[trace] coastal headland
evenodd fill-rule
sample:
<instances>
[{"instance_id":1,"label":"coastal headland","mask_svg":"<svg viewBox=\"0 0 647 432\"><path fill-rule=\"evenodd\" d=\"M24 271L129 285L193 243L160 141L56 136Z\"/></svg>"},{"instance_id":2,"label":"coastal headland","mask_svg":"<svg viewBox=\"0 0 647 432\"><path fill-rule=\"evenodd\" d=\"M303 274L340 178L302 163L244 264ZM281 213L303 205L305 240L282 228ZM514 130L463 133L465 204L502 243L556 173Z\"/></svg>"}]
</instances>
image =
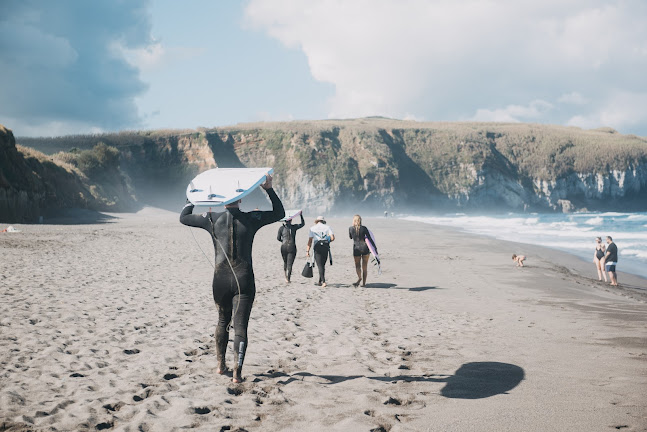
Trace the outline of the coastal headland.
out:
<instances>
[{"instance_id":1,"label":"coastal headland","mask_svg":"<svg viewBox=\"0 0 647 432\"><path fill-rule=\"evenodd\" d=\"M429 123L377 118L350 120L298 121L283 123L256 123L198 130L162 130L41 138L17 138L7 129L0 130L0 160L3 175L0 179L0 222L33 222L60 209L75 207L101 211L134 211L147 204L172 210L174 203L170 197L182 195L188 181L198 173L210 168L272 166L275 170L275 186L287 207L341 215L358 211L377 214L385 210L411 214L435 211L496 212L572 212L586 209L590 211L647 211L647 139L633 135L623 135L609 128L588 130L572 127L516 123Z\"/></svg>"}]
</instances>

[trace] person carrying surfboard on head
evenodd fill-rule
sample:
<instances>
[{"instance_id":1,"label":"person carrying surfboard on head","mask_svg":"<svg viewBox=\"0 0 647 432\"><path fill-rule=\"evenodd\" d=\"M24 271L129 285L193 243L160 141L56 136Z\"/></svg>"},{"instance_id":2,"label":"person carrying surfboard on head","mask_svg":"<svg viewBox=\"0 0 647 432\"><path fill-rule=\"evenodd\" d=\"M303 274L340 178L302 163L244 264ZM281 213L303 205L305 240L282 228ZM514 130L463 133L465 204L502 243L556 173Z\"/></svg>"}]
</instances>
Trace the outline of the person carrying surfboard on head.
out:
<instances>
[{"instance_id":1,"label":"person carrying surfboard on head","mask_svg":"<svg viewBox=\"0 0 647 432\"><path fill-rule=\"evenodd\" d=\"M357 287L361 281L362 287L366 287L367 273L367 266L371 252L369 248L368 241L372 245L375 251L378 251L371 234L367 227L362 224L362 219L360 215L355 215L353 218L353 225L349 229L349 236L353 241L353 256L355 263L355 267L358 278L358 280L351 285Z\"/></svg>"},{"instance_id":2,"label":"person carrying surfboard on head","mask_svg":"<svg viewBox=\"0 0 647 432\"><path fill-rule=\"evenodd\" d=\"M323 216L318 216L315 220L315 225L310 228L306 254L308 258L310 255L310 251L314 242L314 257L319 273L319 282L314 285L326 287L325 274L325 263L329 256L332 265L332 257L330 254L330 243L336 239L331 228L327 225Z\"/></svg>"},{"instance_id":3,"label":"person carrying surfboard on head","mask_svg":"<svg viewBox=\"0 0 647 432\"><path fill-rule=\"evenodd\" d=\"M302 214L300 210L299 213L302 222L299 224L293 224L292 221L296 215L289 215L285 217L284 224L278 229L277 240L282 242L281 249L284 265L284 273L287 284L290 282L293 264L297 253L296 242L296 231L306 225Z\"/></svg>"},{"instance_id":4,"label":"person carrying surfboard on head","mask_svg":"<svg viewBox=\"0 0 647 432\"><path fill-rule=\"evenodd\" d=\"M213 296L219 312L218 324L216 330L216 352L218 365L217 372L224 375L227 371L225 356L229 335L228 326L233 316L233 325L235 333L234 344L234 351L237 357L237 364L233 371L233 380L236 384L242 381L242 369L245 353L248 345L247 328L255 296L255 283L252 262L252 245L255 234L261 227L278 221L286 215L282 204L272 187L272 176L267 174L261 187L267 192L272 204L272 211L262 211L242 212L239 207L241 200L225 205L219 213L210 211L200 214L192 214L195 205L187 203L180 214L180 222L189 226L203 228L211 234L215 250L215 262L213 284Z\"/></svg>"}]
</instances>

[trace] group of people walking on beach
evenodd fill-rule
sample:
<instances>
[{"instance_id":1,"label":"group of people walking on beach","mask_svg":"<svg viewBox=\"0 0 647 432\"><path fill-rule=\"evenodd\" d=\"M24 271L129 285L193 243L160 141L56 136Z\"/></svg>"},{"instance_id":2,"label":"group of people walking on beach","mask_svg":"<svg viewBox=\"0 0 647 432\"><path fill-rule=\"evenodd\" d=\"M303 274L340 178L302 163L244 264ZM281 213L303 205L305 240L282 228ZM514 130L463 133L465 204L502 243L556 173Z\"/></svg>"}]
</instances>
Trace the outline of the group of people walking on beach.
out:
<instances>
[{"instance_id":1,"label":"group of people walking on beach","mask_svg":"<svg viewBox=\"0 0 647 432\"><path fill-rule=\"evenodd\" d=\"M240 200L224 206L223 211L215 212L211 211L200 214L193 214L194 205L188 201L180 213L180 222L188 226L201 228L210 233L215 251L214 277L212 284L213 297L219 312L217 328L215 334L216 341L217 373L224 374L229 372L225 359L225 355L229 338L230 323L233 318L234 338L234 349L236 356L236 365L232 372L232 380L236 383L242 382L242 369L248 344L247 331L250 316L255 296L255 282L252 263L252 244L256 232L264 226L278 221L285 217L284 207L272 187L272 176L268 174L261 187L265 190L272 204L272 210L243 212L239 208ZM309 229L306 256L309 258L312 250L319 274L318 286L326 286L325 273L325 264L329 259L332 264L332 257L329 244L335 240L335 235L322 216L318 216L313 226ZM366 284L368 259L370 251L365 241L369 231L362 223L361 216L355 215L353 225L349 229L349 236L353 241L353 252L358 279L353 285ZM286 283L290 281L293 263L296 257L296 231L306 225L302 215L299 225L287 220L279 229L277 238L281 243L281 254L283 258Z\"/></svg>"},{"instance_id":2,"label":"group of people walking on beach","mask_svg":"<svg viewBox=\"0 0 647 432\"><path fill-rule=\"evenodd\" d=\"M607 245L604 244L601 237L597 237L596 240L595 249L593 259L598 275L600 281L604 279L605 282L610 282L611 285L618 285L616 271L616 267L618 260L618 249L611 236L607 236L606 241ZM607 280L607 272L609 276L609 280Z\"/></svg>"},{"instance_id":3,"label":"group of people walking on beach","mask_svg":"<svg viewBox=\"0 0 647 432\"><path fill-rule=\"evenodd\" d=\"M193 214L194 205L188 201L180 213L180 222L188 226L202 228L210 233L215 251L214 275L212 285L213 295L219 314L215 336L216 340L217 374L228 374L225 358L232 318L235 333L234 342L236 364L232 372L232 380L236 383L242 382L242 369L248 344L247 330L255 295L255 282L252 263L252 245L255 234L263 226L279 221L285 217L284 207L272 187L272 177L268 174L261 187L265 190L272 204L272 210L243 212L239 208L240 200L224 206L223 211ZM325 269L326 261L333 263L329 245L336 239L333 231L322 216L318 216L308 233L306 255L309 259L312 253L319 272L318 286L326 287ZM352 286L366 285L368 261L371 247L375 254L377 250L369 230L362 223L361 216L355 215L348 233L353 242L353 255L358 279ZM297 231L306 225L302 214L299 224L293 224L291 219L285 221L278 231L277 240L281 242L281 254L283 258L285 280L289 284L292 274L292 268L297 254L296 239ZM607 272L612 285L617 285L616 266L618 259L618 249L610 236L606 236L606 247L597 236L594 257L599 279L607 281ZM513 260L521 267L526 256L513 255Z\"/></svg>"},{"instance_id":4,"label":"group of people walking on beach","mask_svg":"<svg viewBox=\"0 0 647 432\"><path fill-rule=\"evenodd\" d=\"M309 229L305 255L310 259L312 250L314 262L318 270L319 278L315 285L327 287L325 276L326 261L333 262L330 245L335 239L332 229L326 222L323 216L318 216L315 220L314 225ZM362 224L362 219L360 215L354 215L353 224L349 229L349 237L353 242L353 255L355 263L355 267L358 278L352 285L366 287L367 269L370 255L370 251L366 242L370 241L376 251L377 249L367 227ZM277 240L281 242L281 253L283 258L285 279L287 283L291 282L292 269L297 250L296 245L296 231L306 225L301 213L301 224L293 224L291 220L286 220L279 229L277 235Z\"/></svg>"}]
</instances>

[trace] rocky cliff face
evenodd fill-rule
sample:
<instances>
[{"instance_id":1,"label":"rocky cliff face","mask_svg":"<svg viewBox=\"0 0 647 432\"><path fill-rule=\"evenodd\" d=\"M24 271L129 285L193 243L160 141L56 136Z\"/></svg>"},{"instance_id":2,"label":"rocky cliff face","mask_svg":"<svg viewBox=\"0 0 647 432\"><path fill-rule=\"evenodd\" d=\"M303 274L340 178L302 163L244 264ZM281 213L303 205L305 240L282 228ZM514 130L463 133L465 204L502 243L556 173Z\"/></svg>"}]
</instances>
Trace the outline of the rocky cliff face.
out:
<instances>
[{"instance_id":1,"label":"rocky cliff face","mask_svg":"<svg viewBox=\"0 0 647 432\"><path fill-rule=\"evenodd\" d=\"M139 202L176 209L183 200L186 183L199 172L214 167L272 166L275 170L275 186L286 207L302 207L311 212L401 211L408 212L436 210L487 211L572 211L580 209L601 210L618 208L647 211L647 139L622 135L610 129L592 131L554 126L514 124L456 123L422 123L380 119L251 124L194 131L164 131L111 134L87 137L63 137L53 140L27 140L30 146L51 151L90 147L101 141L121 151L121 170L130 178L130 185Z\"/></svg>"},{"instance_id":2,"label":"rocky cliff face","mask_svg":"<svg viewBox=\"0 0 647 432\"><path fill-rule=\"evenodd\" d=\"M380 120L347 127L329 122L276 125L261 129L251 126L218 130L222 141L230 143L244 166L275 166L278 191L290 207L307 207L318 212L353 210L384 210L423 211L427 210L508 211L564 211L610 209L619 205L633 209L647 209L647 140L602 132L534 125L520 130L510 126L474 124L468 127L438 124L425 128L383 127Z\"/></svg>"},{"instance_id":3,"label":"rocky cliff face","mask_svg":"<svg viewBox=\"0 0 647 432\"><path fill-rule=\"evenodd\" d=\"M89 179L79 172L56 162L49 157L32 149L17 146L12 131L0 125L0 222L37 222L40 216L47 217L59 210L73 208L116 211L129 209L132 202L125 180L120 178L118 173L110 173L110 179L101 178L99 182Z\"/></svg>"}]
</instances>

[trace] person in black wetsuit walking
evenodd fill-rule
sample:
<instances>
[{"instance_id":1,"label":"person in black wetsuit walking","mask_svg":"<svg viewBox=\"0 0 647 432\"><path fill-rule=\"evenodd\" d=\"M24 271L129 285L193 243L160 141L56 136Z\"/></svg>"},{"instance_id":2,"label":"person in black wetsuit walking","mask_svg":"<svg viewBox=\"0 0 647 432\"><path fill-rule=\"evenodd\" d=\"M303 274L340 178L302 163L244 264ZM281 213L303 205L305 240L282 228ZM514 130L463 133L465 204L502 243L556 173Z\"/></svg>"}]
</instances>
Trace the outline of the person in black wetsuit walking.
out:
<instances>
[{"instance_id":1,"label":"person in black wetsuit walking","mask_svg":"<svg viewBox=\"0 0 647 432\"><path fill-rule=\"evenodd\" d=\"M286 282L290 283L293 264L296 256L297 251L295 239L296 237L296 231L305 225L303 214L301 214L301 224L292 224L292 220L285 221L283 225L279 228L277 236L278 241L282 242L281 251L284 263L284 271Z\"/></svg>"},{"instance_id":2,"label":"person in black wetsuit walking","mask_svg":"<svg viewBox=\"0 0 647 432\"><path fill-rule=\"evenodd\" d=\"M362 282L362 287L366 287L367 271L367 266L370 255L370 251L366 242L366 238L370 241L376 252L377 248L370 236L368 229L362 225L362 220L360 215L355 215L353 219L353 226L349 227L349 236L353 241L353 255L355 263L356 272L358 276L358 280L352 284L356 287Z\"/></svg>"},{"instance_id":3,"label":"person in black wetsuit walking","mask_svg":"<svg viewBox=\"0 0 647 432\"><path fill-rule=\"evenodd\" d=\"M237 383L242 381L242 368L248 343L247 336L247 328L255 294L255 283L252 262L252 245L255 234L261 227L280 220L286 215L282 203L272 188L272 178L268 173L265 183L260 186L266 191L273 205L272 211L262 211L242 212L239 208L240 201L226 205L223 212L207 212L200 214L192 214L194 206L190 204L185 205L180 216L180 222L185 225L202 228L211 234L215 250L215 262L213 284L213 296L219 312L218 324L216 330L216 352L218 364L217 373L222 374L227 372L225 356L229 335L228 326L233 314L233 325L235 333L234 344L234 351L237 355L237 364L233 371L233 381Z\"/></svg>"}]
</instances>

